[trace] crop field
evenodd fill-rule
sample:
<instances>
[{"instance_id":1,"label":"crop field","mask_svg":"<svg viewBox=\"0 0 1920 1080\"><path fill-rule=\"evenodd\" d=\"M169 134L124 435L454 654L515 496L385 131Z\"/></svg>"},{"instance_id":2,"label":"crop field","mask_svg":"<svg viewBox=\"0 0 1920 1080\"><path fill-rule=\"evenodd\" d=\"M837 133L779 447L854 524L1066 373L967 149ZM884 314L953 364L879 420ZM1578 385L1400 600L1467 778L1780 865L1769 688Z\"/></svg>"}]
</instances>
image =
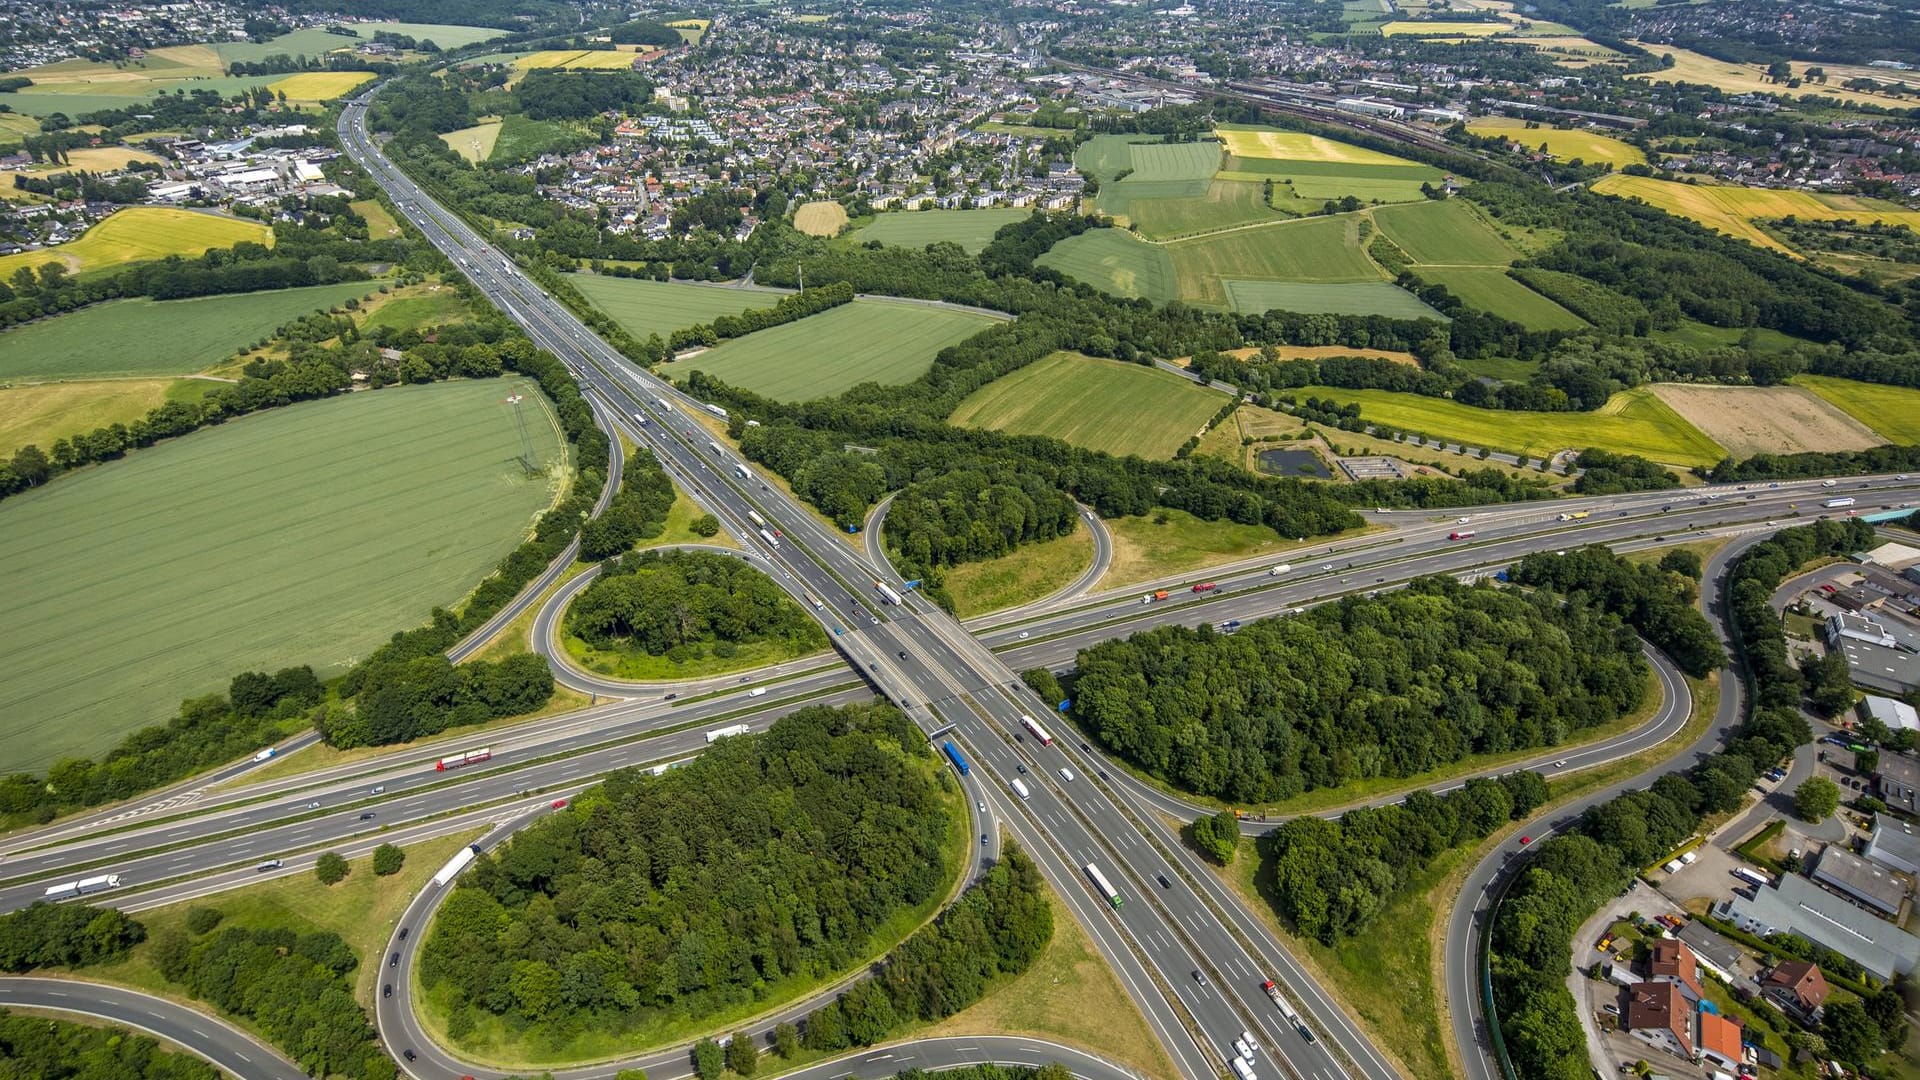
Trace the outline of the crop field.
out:
<instances>
[{"instance_id":1,"label":"crop field","mask_svg":"<svg viewBox=\"0 0 1920 1080\"><path fill-rule=\"evenodd\" d=\"M1163 302L1176 296L1173 262L1165 247L1144 242L1121 229L1103 228L1091 230L1063 241L1038 258L1036 262L1117 296Z\"/></svg>"},{"instance_id":2,"label":"crop field","mask_svg":"<svg viewBox=\"0 0 1920 1080\"><path fill-rule=\"evenodd\" d=\"M1262 183L1218 179L1168 184L1134 184L1131 180L1105 186L1099 196L1100 208L1122 222L1135 226L1142 234L1157 239L1168 239L1249 224L1290 220L1286 214L1273 210L1264 201ZM1173 195L1145 195L1146 188L1192 189Z\"/></svg>"},{"instance_id":3,"label":"crop field","mask_svg":"<svg viewBox=\"0 0 1920 1080\"><path fill-rule=\"evenodd\" d=\"M1053 437L1087 449L1151 459L1167 459L1229 400L1225 395L1178 376L1148 367L1061 351L1000 378L966 397L949 419L958 426Z\"/></svg>"},{"instance_id":4,"label":"crop field","mask_svg":"<svg viewBox=\"0 0 1920 1080\"><path fill-rule=\"evenodd\" d=\"M1624 198L1638 198L1669 213L1686 217L1719 231L1774 251L1791 252L1752 223L1756 219L1773 219L1795 216L1804 220L1832 221L1848 219L1863 223L1905 224L1920 229L1920 211L1910 211L1884 200L1844 195L1817 195L1810 192L1680 183L1647 177L1615 175L1602 178L1592 186L1595 191Z\"/></svg>"},{"instance_id":5,"label":"crop field","mask_svg":"<svg viewBox=\"0 0 1920 1080\"><path fill-rule=\"evenodd\" d=\"M1211 178L1220 167L1221 147L1210 140L1187 143L1157 143L1131 144L1128 148L1133 173L1126 179L1144 182L1178 180L1203 180Z\"/></svg>"},{"instance_id":6,"label":"crop field","mask_svg":"<svg viewBox=\"0 0 1920 1080\"><path fill-rule=\"evenodd\" d=\"M779 400L799 401L834 396L864 381L892 385L909 382L927 370L938 351L973 335L994 321L985 316L914 303L858 300L800 320L754 333L670 366L676 376L698 369L731 384Z\"/></svg>"},{"instance_id":7,"label":"crop field","mask_svg":"<svg viewBox=\"0 0 1920 1080\"><path fill-rule=\"evenodd\" d=\"M188 374L206 369L296 317L374 292L375 283L352 282L330 285L168 301L140 298L110 301L0 332L0 381L133 375Z\"/></svg>"},{"instance_id":8,"label":"crop field","mask_svg":"<svg viewBox=\"0 0 1920 1080\"><path fill-rule=\"evenodd\" d=\"M1712 465L1727 456L1724 450L1644 387L1621 392L1596 412L1531 412L1479 409L1436 398L1374 390L1351 390L1329 387L1302 387L1295 394L1359 403L1364 419L1457 442L1542 457L1563 449L1596 447L1620 453L1636 454L1664 464L1681 466Z\"/></svg>"},{"instance_id":9,"label":"crop field","mask_svg":"<svg viewBox=\"0 0 1920 1080\"><path fill-rule=\"evenodd\" d=\"M1730 94L1757 93L1797 98L1813 95L1829 97L1856 104L1870 104L1886 108L1905 108L1906 104L1888 96L1842 89L1843 79L1831 79L1829 84L1805 81L1798 89L1768 80L1761 66L1723 61L1692 51L1668 45L1650 44L1645 47L1659 55L1670 54L1674 59L1674 66L1657 71L1629 76L1661 83L1690 83L1711 86ZM1889 72L1885 78L1891 83L1899 73Z\"/></svg>"},{"instance_id":10,"label":"crop field","mask_svg":"<svg viewBox=\"0 0 1920 1080\"><path fill-rule=\"evenodd\" d=\"M1519 119L1491 117L1473 120L1467 127L1471 133L1480 136L1501 136L1532 149L1545 145L1548 153L1561 160L1581 159L1587 163L1602 162L1618 167L1645 162L1645 156L1638 147L1590 129L1567 129L1544 127L1529 127L1527 122Z\"/></svg>"},{"instance_id":11,"label":"crop field","mask_svg":"<svg viewBox=\"0 0 1920 1080\"><path fill-rule=\"evenodd\" d=\"M29 175L58 173L79 170L93 172L112 172L125 169L130 163L158 164L166 160L148 151L122 146L75 148L65 152L66 162L58 165L46 163L31 166L25 170Z\"/></svg>"},{"instance_id":12,"label":"crop field","mask_svg":"<svg viewBox=\"0 0 1920 1080\"><path fill-rule=\"evenodd\" d=\"M1110 135L1095 135L1076 150L1074 159L1076 167L1082 172L1098 177L1103 184L1122 171L1134 168L1131 146L1138 144L1158 143L1161 137L1153 135Z\"/></svg>"},{"instance_id":13,"label":"crop field","mask_svg":"<svg viewBox=\"0 0 1920 1080\"><path fill-rule=\"evenodd\" d=\"M652 333L667 338L673 330L711 321L721 314L735 315L752 308L771 307L784 296L781 292L575 273L566 279L593 303L642 342Z\"/></svg>"},{"instance_id":14,"label":"crop field","mask_svg":"<svg viewBox=\"0 0 1920 1080\"><path fill-rule=\"evenodd\" d=\"M155 207L132 207L115 213L91 227L77 239L61 246L0 257L0 280L10 276L21 266L37 267L46 262L61 262L73 273L105 269L176 254L191 257L215 247L229 247L243 240L272 244L272 230L257 222L185 210Z\"/></svg>"},{"instance_id":15,"label":"crop field","mask_svg":"<svg viewBox=\"0 0 1920 1080\"><path fill-rule=\"evenodd\" d=\"M904 211L882 213L851 235L856 242L876 240L884 244L918 248L934 242L953 242L973 254L983 250L998 229L1029 217L1029 211L1013 208L985 208L981 209Z\"/></svg>"},{"instance_id":16,"label":"crop field","mask_svg":"<svg viewBox=\"0 0 1920 1080\"><path fill-rule=\"evenodd\" d=\"M602 70L622 70L631 68L637 54L633 51L617 50L546 50L522 57L514 61L514 66L522 71L538 69Z\"/></svg>"},{"instance_id":17,"label":"crop field","mask_svg":"<svg viewBox=\"0 0 1920 1080\"><path fill-rule=\"evenodd\" d=\"M30 444L49 450L55 441L116 423L127 424L144 417L150 410L179 395L173 389L184 384L184 395L191 397L219 384L202 380L178 380L162 378L42 383L0 388L0 457L9 457L18 448Z\"/></svg>"},{"instance_id":18,"label":"crop field","mask_svg":"<svg viewBox=\"0 0 1920 1080\"><path fill-rule=\"evenodd\" d=\"M1230 154L1238 158L1266 158L1296 161L1425 167L1396 156L1306 133L1236 125L1220 125L1214 132L1225 144Z\"/></svg>"},{"instance_id":19,"label":"crop field","mask_svg":"<svg viewBox=\"0 0 1920 1080\"><path fill-rule=\"evenodd\" d=\"M1420 21L1398 20L1381 25L1380 31L1383 36L1446 36L1468 38L1488 37L1505 32L1512 32L1516 27L1504 22L1470 21Z\"/></svg>"},{"instance_id":20,"label":"crop field","mask_svg":"<svg viewBox=\"0 0 1920 1080\"><path fill-rule=\"evenodd\" d=\"M1255 314L1277 309L1308 313L1367 315L1376 314L1405 319L1426 318L1444 322L1447 317L1396 285L1384 281L1331 283L1225 280L1224 285L1234 311Z\"/></svg>"},{"instance_id":21,"label":"crop field","mask_svg":"<svg viewBox=\"0 0 1920 1080\"><path fill-rule=\"evenodd\" d=\"M342 97L376 77L372 72L325 71L298 73L268 84L268 89L283 94L291 101L326 102Z\"/></svg>"},{"instance_id":22,"label":"crop field","mask_svg":"<svg viewBox=\"0 0 1920 1080\"><path fill-rule=\"evenodd\" d=\"M1507 275L1505 267L1438 267L1416 266L1413 271L1423 280L1444 286L1462 301L1474 308L1511 319L1532 330L1581 329L1589 325L1577 315Z\"/></svg>"},{"instance_id":23,"label":"crop field","mask_svg":"<svg viewBox=\"0 0 1920 1080\"><path fill-rule=\"evenodd\" d=\"M848 224L848 216L844 207L836 201L822 200L802 204L795 211L794 226L797 230L808 235L820 237L834 237Z\"/></svg>"},{"instance_id":24,"label":"crop field","mask_svg":"<svg viewBox=\"0 0 1920 1080\"><path fill-rule=\"evenodd\" d=\"M697 45L705 34L710 25L710 19L682 19L665 24L680 33L684 43L690 45Z\"/></svg>"},{"instance_id":25,"label":"crop field","mask_svg":"<svg viewBox=\"0 0 1920 1080\"><path fill-rule=\"evenodd\" d=\"M1431 200L1412 205L1380 208L1373 212L1373 219L1379 228L1416 263L1446 265L1505 266L1517 255L1492 228L1485 223L1471 205L1457 198L1436 202Z\"/></svg>"},{"instance_id":26,"label":"crop field","mask_svg":"<svg viewBox=\"0 0 1920 1080\"><path fill-rule=\"evenodd\" d=\"M1842 410L1888 441L1903 445L1920 444L1920 390L1859 382L1835 377L1801 375L1794 378L1794 385L1805 387Z\"/></svg>"},{"instance_id":27,"label":"crop field","mask_svg":"<svg viewBox=\"0 0 1920 1080\"><path fill-rule=\"evenodd\" d=\"M1379 281L1381 273L1367 257L1358 240L1358 219L1350 215L1316 218L1226 231L1164 245L1171 261L1182 300L1222 308L1231 303L1224 282L1228 280L1256 280L1317 283Z\"/></svg>"},{"instance_id":28,"label":"crop field","mask_svg":"<svg viewBox=\"0 0 1920 1080\"><path fill-rule=\"evenodd\" d=\"M0 542L18 573L0 601L0 755L16 769L40 769L61 756L98 752L131 730L167 719L184 697L222 690L233 672L306 663L333 675L400 629L423 622L434 605L452 605L517 544L552 498L553 472L564 450L544 405L525 425L545 473L529 479L518 461L522 444L505 396L525 392L536 403L545 400L523 379L399 387L269 411L175 440L17 496L0 509Z\"/></svg>"},{"instance_id":29,"label":"crop field","mask_svg":"<svg viewBox=\"0 0 1920 1080\"><path fill-rule=\"evenodd\" d=\"M1652 387L1659 398L1732 455L1743 458L1762 453L1785 454L1809 451L1839 451L1864 449L1885 441L1863 424L1807 388L1792 386L1754 387L1659 384Z\"/></svg>"}]
</instances>

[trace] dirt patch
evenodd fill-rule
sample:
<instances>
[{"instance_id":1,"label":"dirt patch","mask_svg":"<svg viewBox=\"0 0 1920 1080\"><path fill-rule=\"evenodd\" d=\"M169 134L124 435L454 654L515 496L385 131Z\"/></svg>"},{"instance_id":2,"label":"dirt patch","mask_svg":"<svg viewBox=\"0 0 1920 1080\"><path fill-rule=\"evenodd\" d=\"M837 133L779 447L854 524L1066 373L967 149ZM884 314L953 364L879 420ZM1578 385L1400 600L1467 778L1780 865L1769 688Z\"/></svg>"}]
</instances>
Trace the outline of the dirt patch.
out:
<instances>
[{"instance_id":1,"label":"dirt patch","mask_svg":"<svg viewBox=\"0 0 1920 1080\"><path fill-rule=\"evenodd\" d=\"M1758 453L1859 450L1886 442L1867 427L1819 397L1800 387L1734 387L1663 384L1653 387L1658 397L1734 457L1746 457Z\"/></svg>"},{"instance_id":2,"label":"dirt patch","mask_svg":"<svg viewBox=\"0 0 1920 1080\"><path fill-rule=\"evenodd\" d=\"M1331 357L1352 357L1382 359L1418 367L1418 361L1410 352L1341 346L1303 346L1279 345L1273 347L1281 360L1323 359ZM1222 355L1244 360L1256 357L1261 351L1258 346L1222 351ZM1189 366L1191 357L1180 357L1171 362L1183 367Z\"/></svg>"},{"instance_id":3,"label":"dirt patch","mask_svg":"<svg viewBox=\"0 0 1920 1080\"><path fill-rule=\"evenodd\" d=\"M795 210L794 227L799 231L808 235L828 238L838 235L848 224L848 216L845 209L840 203L832 201L816 201L803 204Z\"/></svg>"}]
</instances>

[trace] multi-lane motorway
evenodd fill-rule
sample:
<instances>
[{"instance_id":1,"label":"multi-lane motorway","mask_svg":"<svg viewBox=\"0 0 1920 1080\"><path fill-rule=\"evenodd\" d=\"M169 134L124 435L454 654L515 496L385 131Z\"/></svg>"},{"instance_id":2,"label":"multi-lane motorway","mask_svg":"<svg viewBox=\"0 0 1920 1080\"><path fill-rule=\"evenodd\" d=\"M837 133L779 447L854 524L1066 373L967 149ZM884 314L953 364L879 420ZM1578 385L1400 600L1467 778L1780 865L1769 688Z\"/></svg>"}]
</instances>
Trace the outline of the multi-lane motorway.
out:
<instances>
[{"instance_id":1,"label":"multi-lane motorway","mask_svg":"<svg viewBox=\"0 0 1920 1080\"><path fill-rule=\"evenodd\" d=\"M610 769L687 757L705 745L704 728L737 720L758 728L801 704L853 700L879 689L931 733L959 741L977 767L964 783L983 832L1009 834L1032 854L1132 996L1184 1076L1224 1073L1224 1048L1246 1029L1268 1050L1254 1070L1263 1077L1391 1077L1396 1070L1230 891L1181 844L1161 815L1190 816L1192 809L1139 783L1069 737L1047 747L1022 734L1021 716L1048 714L1012 673L1028 667L1068 665L1081 647L1153 625L1256 619L1350 592L1389 587L1422 573L1476 573L1534 551L1591 542L1650 546L1697 529L1767 526L1812 511L1828 490L1811 482L1697 494L1664 493L1471 511L1474 539L1449 541L1453 517L1375 514L1384 532L1280 557L1294 565L1277 577L1263 563L1213 572L1217 591L1142 604L1144 591L1071 597L984 621L973 634L909 592L902 605L883 603L872 583L899 579L855 552L687 419L701 405L625 362L497 251L391 167L367 139L362 103L345 110L340 133L350 155L378 179L404 213L541 346L568 361L604 420L652 449L675 479L740 537L754 537L753 512L780 523L786 541L745 553L797 596L816 600L839 657L756 675L753 686L713 686L693 700L669 701L651 689L608 687L626 700L493 737L490 762L447 774L418 752L200 794L189 803L157 798L150 814L97 816L0 844L0 907L18 907L83 866L110 870L149 890L127 896L122 906L145 907L311 866L312 853L493 826L502 831ZM414 1076L484 1075L433 1046L411 1021L403 976L377 1018L391 1049L414 1051ZM1667 711L1632 735L1560 755L1570 769L1616 758L1668 738L1686 716L1683 685L1661 664ZM1920 486L1895 477L1845 483L1866 509L1920 498ZM1275 977L1318 1034L1311 1043L1285 1025L1259 985ZM1454 989L1456 937L1449 940L1449 996L1465 1026L1462 1047L1475 1046L1475 1028ZM1081 871L1099 865L1125 902L1111 907ZM646 1062L656 1076L685 1072L685 1053ZM1486 895L1495 879L1476 875L1468 895ZM1579 523L1554 520L1572 508L1593 512ZM1031 791L1023 800L1009 787L1016 777ZM412 922L438 897L429 889Z\"/></svg>"}]
</instances>

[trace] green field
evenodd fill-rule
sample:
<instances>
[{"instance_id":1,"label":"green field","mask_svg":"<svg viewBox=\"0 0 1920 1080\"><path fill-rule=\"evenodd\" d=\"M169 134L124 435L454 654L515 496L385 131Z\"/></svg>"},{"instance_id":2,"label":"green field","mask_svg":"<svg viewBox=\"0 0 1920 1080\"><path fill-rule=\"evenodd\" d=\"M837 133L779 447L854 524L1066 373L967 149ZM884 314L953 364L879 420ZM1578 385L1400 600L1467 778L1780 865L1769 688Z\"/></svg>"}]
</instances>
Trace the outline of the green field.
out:
<instances>
[{"instance_id":1,"label":"green field","mask_svg":"<svg viewBox=\"0 0 1920 1080\"><path fill-rule=\"evenodd\" d=\"M1128 148L1133 172L1126 180L1143 182L1210 179L1220 167L1222 150L1218 143L1208 140L1188 143L1159 143L1133 144Z\"/></svg>"},{"instance_id":2,"label":"green field","mask_svg":"<svg viewBox=\"0 0 1920 1080\"><path fill-rule=\"evenodd\" d=\"M1095 135L1076 150L1074 159L1076 167L1083 173L1096 177L1104 184L1120 172L1134 168L1131 145L1158 143L1161 136L1136 134L1114 135Z\"/></svg>"},{"instance_id":3,"label":"green field","mask_svg":"<svg viewBox=\"0 0 1920 1080\"><path fill-rule=\"evenodd\" d=\"M1446 317L1394 283L1385 282L1319 283L1228 280L1223 282L1236 312L1255 314L1277 309L1295 312L1362 315L1375 314L1407 319L1425 318L1446 321Z\"/></svg>"},{"instance_id":4,"label":"green field","mask_svg":"<svg viewBox=\"0 0 1920 1080\"><path fill-rule=\"evenodd\" d=\"M726 382L775 399L796 401L832 397L864 381L898 386L924 374L939 351L979 332L994 321L986 316L923 304L857 299L813 316L734 339L695 357L671 365L670 372L680 379L693 370L703 371Z\"/></svg>"},{"instance_id":5,"label":"green field","mask_svg":"<svg viewBox=\"0 0 1920 1080\"><path fill-rule=\"evenodd\" d=\"M1507 266L1518 256L1480 217L1470 205L1457 198L1376 209L1372 215L1377 226L1417 264Z\"/></svg>"},{"instance_id":6,"label":"green field","mask_svg":"<svg viewBox=\"0 0 1920 1080\"><path fill-rule=\"evenodd\" d=\"M551 151L556 151L574 143L581 137L577 129L561 121L535 120L519 114L508 114L503 119L488 156L490 162L517 162Z\"/></svg>"},{"instance_id":7,"label":"green field","mask_svg":"<svg viewBox=\"0 0 1920 1080\"><path fill-rule=\"evenodd\" d=\"M227 358L298 316L374 292L376 283L352 282L303 288L169 301L134 299L111 301L0 332L0 380L143 374L186 374L200 371Z\"/></svg>"},{"instance_id":8,"label":"green field","mask_svg":"<svg viewBox=\"0 0 1920 1080\"><path fill-rule=\"evenodd\" d=\"M949 419L954 425L1052 437L1089 449L1153 459L1167 459L1227 402L1227 396L1165 371L1061 351L1000 378L965 398Z\"/></svg>"},{"instance_id":9,"label":"green field","mask_svg":"<svg viewBox=\"0 0 1920 1080\"><path fill-rule=\"evenodd\" d=\"M1725 457L1725 451L1645 388L1623 391L1594 413L1542 413L1472 408L1443 399L1383 391L1310 386L1291 391L1299 398L1310 396L1360 404L1363 418L1421 434L1538 457L1564 449L1596 447L1620 453L1637 454L1665 464L1687 466L1715 464Z\"/></svg>"},{"instance_id":10,"label":"green field","mask_svg":"<svg viewBox=\"0 0 1920 1080\"><path fill-rule=\"evenodd\" d=\"M984 208L986 209L903 211L882 213L850 235L854 242L878 241L884 244L918 248L934 242L950 242L958 244L970 253L978 253L990 242L995 232L1003 226L1027 219L1030 211L1014 208Z\"/></svg>"},{"instance_id":11,"label":"green field","mask_svg":"<svg viewBox=\"0 0 1920 1080\"><path fill-rule=\"evenodd\" d=\"M1177 296L1172 259L1164 247L1143 242L1124 230L1105 228L1091 230L1060 242L1036 260L1037 264L1051 268L1116 296L1164 302Z\"/></svg>"},{"instance_id":12,"label":"green field","mask_svg":"<svg viewBox=\"0 0 1920 1080\"><path fill-rule=\"evenodd\" d=\"M563 447L543 397L524 379L397 387L260 413L159 445L16 496L0 508L0 545L11 559L10 586L0 598L0 757L13 769L39 769L65 755L97 753L132 730L170 718L182 698L223 690L233 672L305 663L333 675L399 630L423 622L434 605L453 605L520 541L549 502ZM521 438L504 397L526 393L526 428L545 473L529 480L520 465Z\"/></svg>"},{"instance_id":13,"label":"green field","mask_svg":"<svg viewBox=\"0 0 1920 1080\"><path fill-rule=\"evenodd\" d=\"M1181 299L1203 306L1225 308L1233 301L1225 283L1230 280L1306 283L1378 282L1382 275L1363 250L1358 237L1358 216L1345 214L1233 230L1167 244Z\"/></svg>"},{"instance_id":14,"label":"green field","mask_svg":"<svg viewBox=\"0 0 1920 1080\"><path fill-rule=\"evenodd\" d=\"M369 331L382 327L391 327L395 332L463 321L472 314L461 294L450 286L428 286L428 290L418 295L406 295L386 300L360 322L361 331Z\"/></svg>"},{"instance_id":15,"label":"green field","mask_svg":"<svg viewBox=\"0 0 1920 1080\"><path fill-rule=\"evenodd\" d=\"M673 330L711 321L719 315L735 315L750 309L774 306L784 295L777 292L576 273L566 279L593 303L627 330L635 338L643 341L653 333L666 339Z\"/></svg>"},{"instance_id":16,"label":"green field","mask_svg":"<svg viewBox=\"0 0 1920 1080\"><path fill-rule=\"evenodd\" d=\"M57 441L114 424L130 425L167 401L199 401L207 391L222 384L211 380L158 378L146 379L121 378L95 381L64 381L0 387L0 458L10 457L17 448L32 444L49 451Z\"/></svg>"},{"instance_id":17,"label":"green field","mask_svg":"<svg viewBox=\"0 0 1920 1080\"><path fill-rule=\"evenodd\" d=\"M271 244L273 234L268 227L254 221L181 209L141 206L121 210L89 227L79 238L55 247L0 257L0 279L9 278L19 267L38 267L49 262L63 263L70 273L80 273L176 255L196 257L210 248L226 248L243 241Z\"/></svg>"},{"instance_id":18,"label":"green field","mask_svg":"<svg viewBox=\"0 0 1920 1080\"><path fill-rule=\"evenodd\" d=\"M1097 200L1099 209L1137 227L1143 235L1157 239L1168 239L1248 224L1289 220L1289 216L1268 206L1263 197L1263 183L1237 180L1215 180L1155 184L1124 182L1105 187ZM1169 194L1157 189L1174 189Z\"/></svg>"},{"instance_id":19,"label":"green field","mask_svg":"<svg viewBox=\"0 0 1920 1080\"><path fill-rule=\"evenodd\" d=\"M1827 376L1802 375L1794 377L1793 384L1805 387L1863 423L1890 441L1902 445L1920 444L1920 390L1867 383Z\"/></svg>"},{"instance_id":20,"label":"green field","mask_svg":"<svg viewBox=\"0 0 1920 1080\"><path fill-rule=\"evenodd\" d=\"M346 24L359 35L352 37L329 33L319 26L299 29L261 43L243 41L219 43L213 46L223 63L260 61L274 54L315 57L340 49L350 49L363 40L371 40L376 31L386 31L429 40L448 50L506 35L507 30L457 25L384 22Z\"/></svg>"},{"instance_id":21,"label":"green field","mask_svg":"<svg viewBox=\"0 0 1920 1080\"><path fill-rule=\"evenodd\" d=\"M1471 307L1507 318L1533 330L1579 330L1589 325L1576 315L1507 275L1505 267L1416 267L1415 273L1423 280L1444 286L1462 301Z\"/></svg>"}]
</instances>

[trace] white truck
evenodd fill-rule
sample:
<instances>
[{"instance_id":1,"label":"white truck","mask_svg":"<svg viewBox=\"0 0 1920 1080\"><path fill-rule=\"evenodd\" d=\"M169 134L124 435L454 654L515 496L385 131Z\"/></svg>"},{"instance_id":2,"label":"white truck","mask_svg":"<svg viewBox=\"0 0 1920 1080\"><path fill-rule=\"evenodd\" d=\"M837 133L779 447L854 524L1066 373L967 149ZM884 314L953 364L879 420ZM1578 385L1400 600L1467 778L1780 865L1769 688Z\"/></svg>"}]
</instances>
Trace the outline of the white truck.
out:
<instances>
[{"instance_id":1,"label":"white truck","mask_svg":"<svg viewBox=\"0 0 1920 1080\"><path fill-rule=\"evenodd\" d=\"M1280 564L1269 569L1268 576L1280 576L1290 572L1291 568L1290 564Z\"/></svg>"},{"instance_id":2,"label":"white truck","mask_svg":"<svg viewBox=\"0 0 1920 1080\"><path fill-rule=\"evenodd\" d=\"M711 744L723 738L747 734L750 730L749 726L743 722L710 730L705 733L706 743Z\"/></svg>"},{"instance_id":3,"label":"white truck","mask_svg":"<svg viewBox=\"0 0 1920 1080\"><path fill-rule=\"evenodd\" d=\"M459 850L434 876L433 881L436 887L444 887L462 872L480 854L477 845L469 845Z\"/></svg>"},{"instance_id":4,"label":"white truck","mask_svg":"<svg viewBox=\"0 0 1920 1080\"><path fill-rule=\"evenodd\" d=\"M121 885L121 877L116 874L109 874L80 879L49 887L44 892L43 899L49 901L63 900L96 892L117 888Z\"/></svg>"},{"instance_id":5,"label":"white truck","mask_svg":"<svg viewBox=\"0 0 1920 1080\"><path fill-rule=\"evenodd\" d=\"M1022 800L1031 798L1031 793L1025 782L1017 778L1010 781L1010 787Z\"/></svg>"},{"instance_id":6,"label":"white truck","mask_svg":"<svg viewBox=\"0 0 1920 1080\"><path fill-rule=\"evenodd\" d=\"M734 466L734 471L739 478L746 481L751 481L752 475L750 471L744 464L736 463Z\"/></svg>"},{"instance_id":7,"label":"white truck","mask_svg":"<svg viewBox=\"0 0 1920 1080\"><path fill-rule=\"evenodd\" d=\"M263 762L271 759L277 755L277 748L270 747L257 752L252 759L255 762Z\"/></svg>"}]
</instances>

